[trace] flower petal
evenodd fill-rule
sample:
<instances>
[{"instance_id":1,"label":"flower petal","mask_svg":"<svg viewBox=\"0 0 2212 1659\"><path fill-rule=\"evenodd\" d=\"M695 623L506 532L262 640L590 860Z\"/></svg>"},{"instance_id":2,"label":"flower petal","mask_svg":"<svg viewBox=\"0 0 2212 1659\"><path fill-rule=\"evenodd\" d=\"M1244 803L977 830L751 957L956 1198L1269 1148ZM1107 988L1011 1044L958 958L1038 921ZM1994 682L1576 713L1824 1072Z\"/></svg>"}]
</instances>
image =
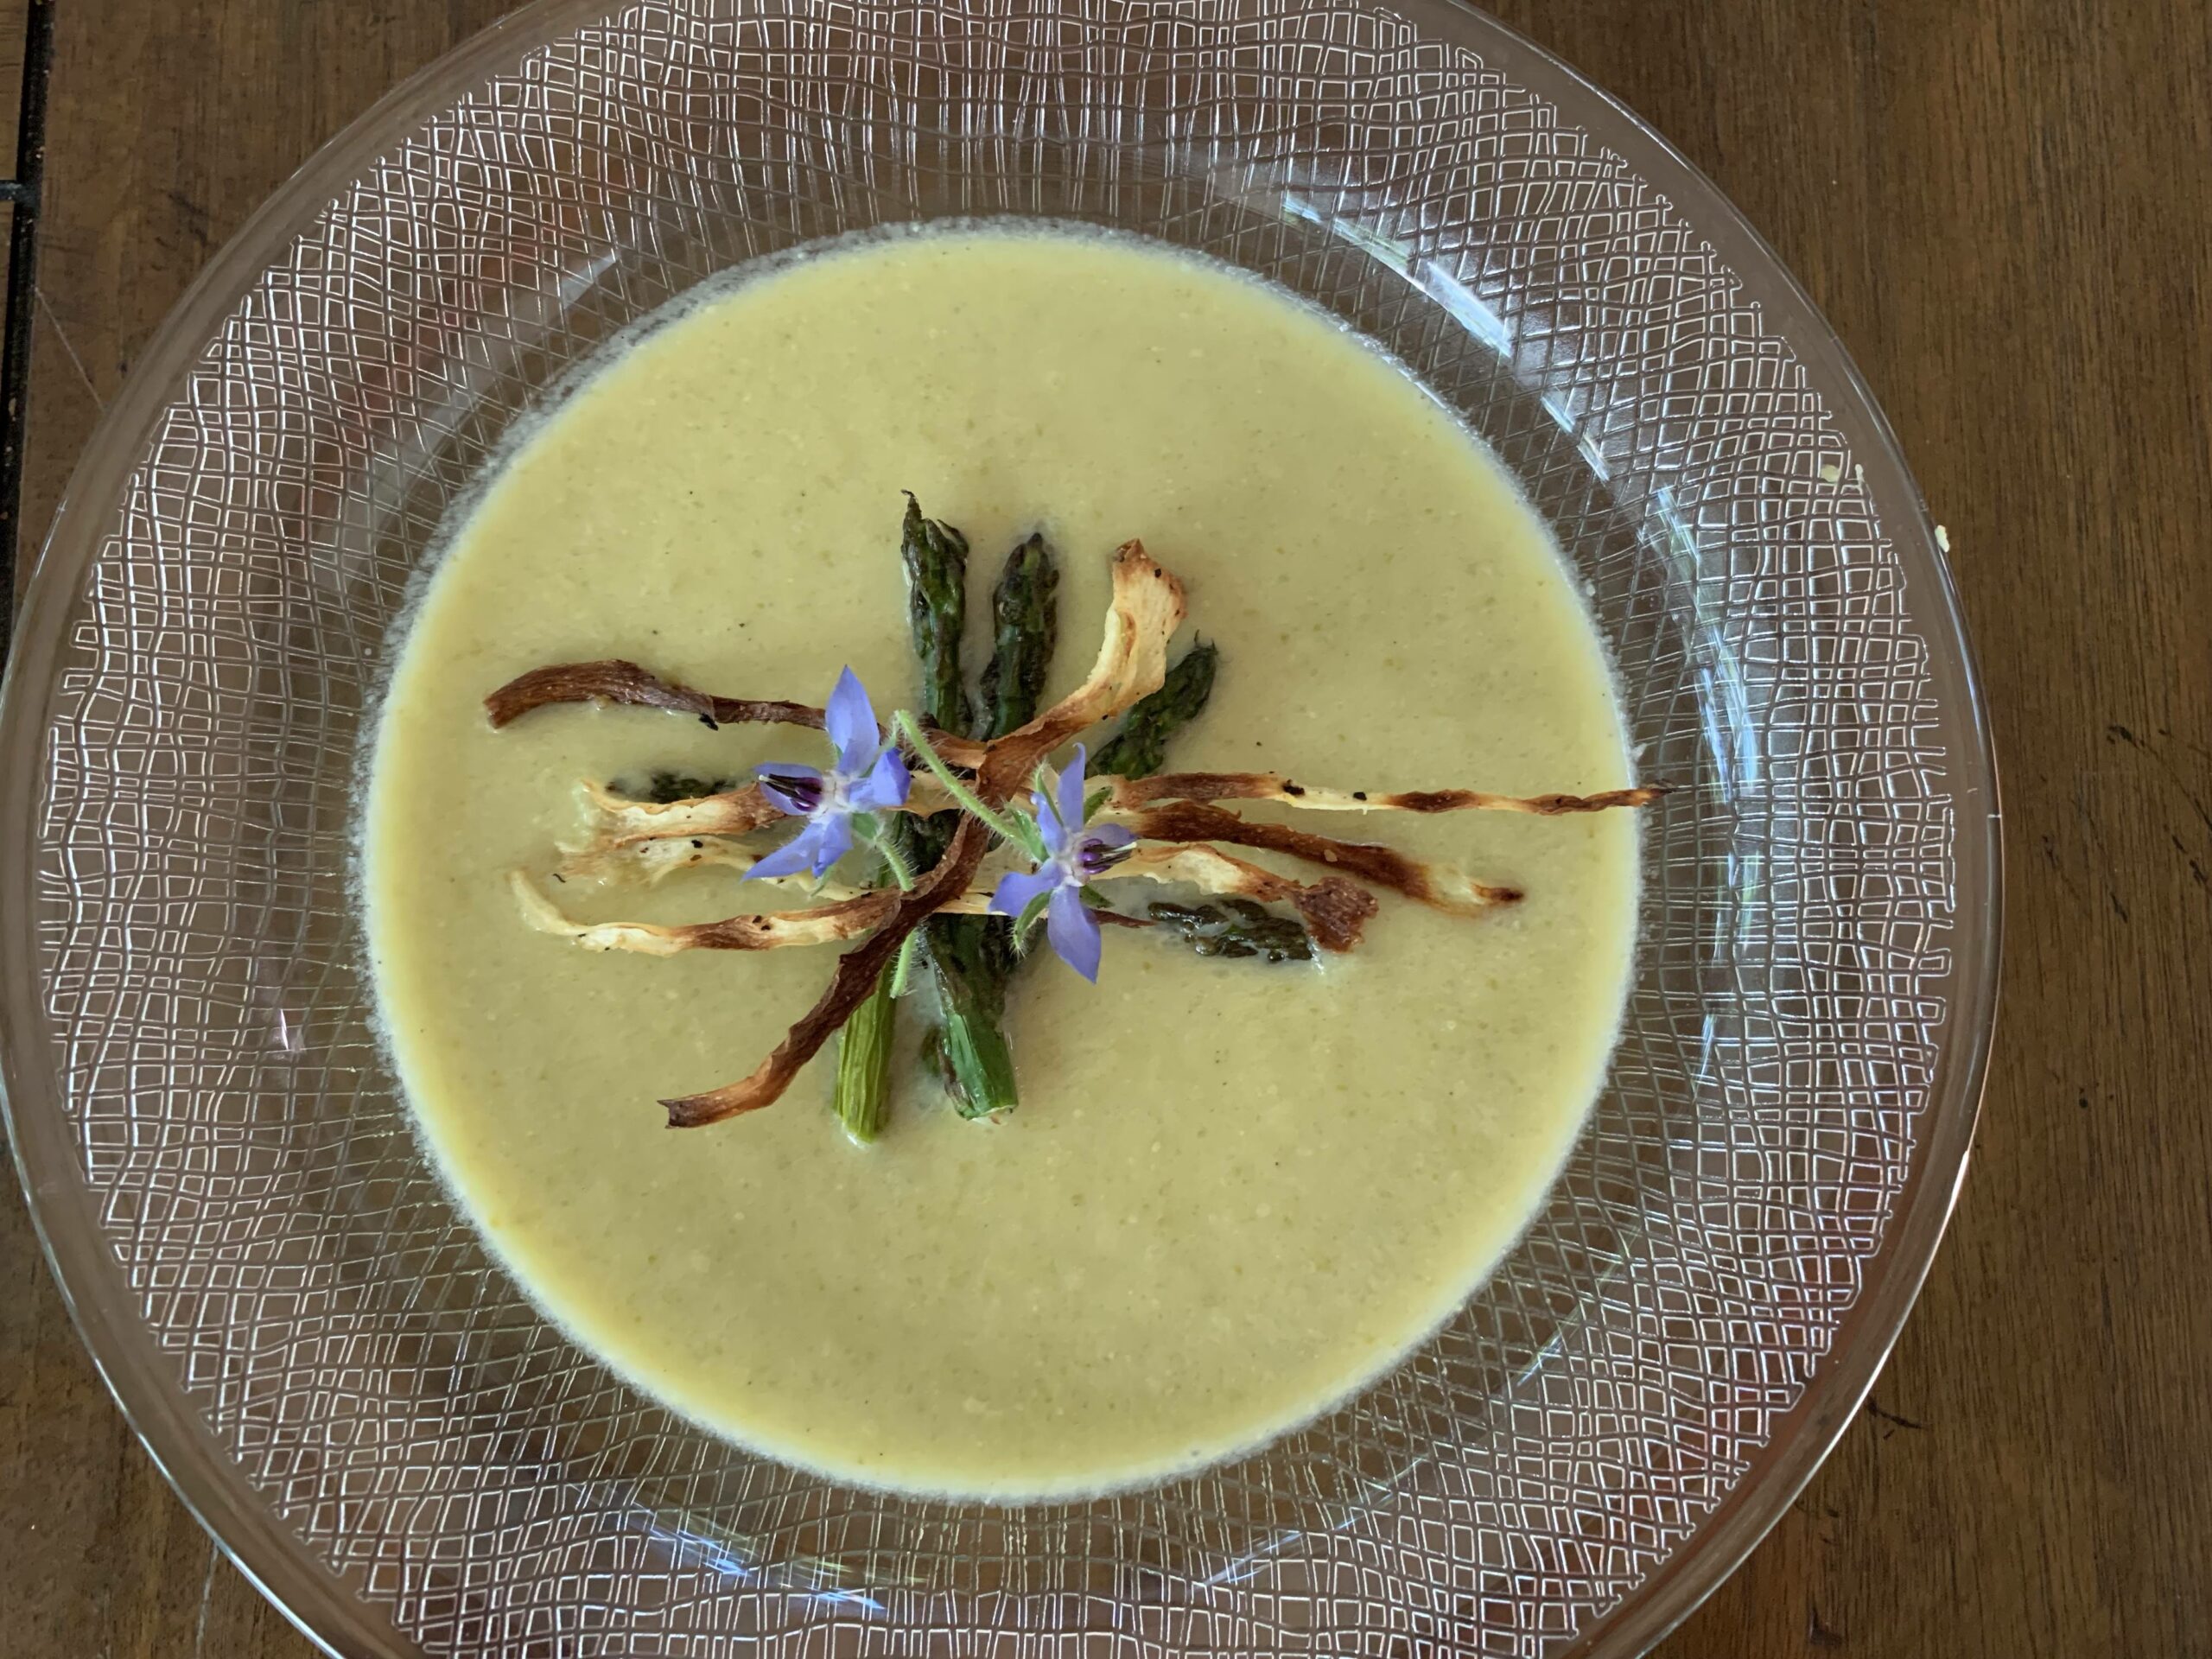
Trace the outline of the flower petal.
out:
<instances>
[{"instance_id":1,"label":"flower petal","mask_svg":"<svg viewBox=\"0 0 2212 1659\"><path fill-rule=\"evenodd\" d=\"M836 863L852 849L854 836L849 811L822 813L811 822L817 836L812 861L812 874L817 877L826 874Z\"/></svg>"},{"instance_id":2,"label":"flower petal","mask_svg":"<svg viewBox=\"0 0 2212 1659\"><path fill-rule=\"evenodd\" d=\"M810 804L802 800L785 785L785 780L811 783L818 788L823 780L823 774L817 768L793 763L773 763L755 767L755 773L760 783L763 796L772 806L787 816L804 817L811 810Z\"/></svg>"},{"instance_id":3,"label":"flower petal","mask_svg":"<svg viewBox=\"0 0 2212 1659\"><path fill-rule=\"evenodd\" d=\"M865 772L882 741L868 694L849 665L843 670L826 703L823 728L837 752L836 769L849 779Z\"/></svg>"},{"instance_id":4,"label":"flower petal","mask_svg":"<svg viewBox=\"0 0 2212 1659\"><path fill-rule=\"evenodd\" d=\"M1060 887L1062 884L1057 873L1049 867L1029 874L1011 872L1002 876L991 898L989 908L994 914L1018 918L1036 898Z\"/></svg>"},{"instance_id":5,"label":"flower petal","mask_svg":"<svg viewBox=\"0 0 2212 1659\"><path fill-rule=\"evenodd\" d=\"M1040 763L1032 777L1031 816L1049 853L1055 855L1066 852L1071 844L1073 829L1077 827L1060 817L1058 798L1062 787L1058 778L1050 766Z\"/></svg>"},{"instance_id":6,"label":"flower petal","mask_svg":"<svg viewBox=\"0 0 2212 1659\"><path fill-rule=\"evenodd\" d=\"M1134 831L1126 826L1116 824L1104 824L1095 827L1087 832L1087 841L1111 849L1116 849L1134 843L1137 838Z\"/></svg>"},{"instance_id":7,"label":"flower petal","mask_svg":"<svg viewBox=\"0 0 2212 1659\"><path fill-rule=\"evenodd\" d=\"M1070 849L1072 839L1069 832L1060 825L1054 813L1048 809L1038 812L1033 820L1040 839L1049 858L1058 858L1066 854Z\"/></svg>"},{"instance_id":8,"label":"flower petal","mask_svg":"<svg viewBox=\"0 0 2212 1659\"><path fill-rule=\"evenodd\" d=\"M902 757L894 750L886 749L877 759L867 775L849 785L846 798L856 809L870 810L891 810L905 804L911 790L912 776Z\"/></svg>"},{"instance_id":9,"label":"flower petal","mask_svg":"<svg viewBox=\"0 0 2212 1659\"><path fill-rule=\"evenodd\" d=\"M1063 825L1070 831L1079 830L1084 821L1084 787L1087 757L1085 747L1078 742L1071 762L1059 775L1057 785L1056 811Z\"/></svg>"},{"instance_id":10,"label":"flower petal","mask_svg":"<svg viewBox=\"0 0 2212 1659\"><path fill-rule=\"evenodd\" d=\"M823 832L823 823L811 821L795 836L754 863L745 874L745 879L766 879L794 875L812 869Z\"/></svg>"},{"instance_id":11,"label":"flower petal","mask_svg":"<svg viewBox=\"0 0 2212 1659\"><path fill-rule=\"evenodd\" d=\"M1101 926L1083 901L1079 890L1072 886L1061 886L1053 893L1048 909L1047 939L1055 953L1087 980L1096 982L1103 950Z\"/></svg>"}]
</instances>

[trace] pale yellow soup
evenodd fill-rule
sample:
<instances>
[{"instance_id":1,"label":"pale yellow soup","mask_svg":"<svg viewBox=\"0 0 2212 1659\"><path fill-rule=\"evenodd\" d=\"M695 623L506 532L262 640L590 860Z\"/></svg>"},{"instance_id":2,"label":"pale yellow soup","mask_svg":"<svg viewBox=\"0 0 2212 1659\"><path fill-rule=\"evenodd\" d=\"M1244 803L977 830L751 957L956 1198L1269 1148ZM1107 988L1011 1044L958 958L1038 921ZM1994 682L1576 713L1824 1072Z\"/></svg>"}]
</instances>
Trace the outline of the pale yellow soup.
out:
<instances>
[{"instance_id":1,"label":"pale yellow soup","mask_svg":"<svg viewBox=\"0 0 2212 1659\"><path fill-rule=\"evenodd\" d=\"M827 1052L775 1107L706 1129L670 1130L655 1100L747 1074L826 983L835 947L655 957L591 952L524 924L507 874L547 872L582 829L576 781L633 779L660 766L727 777L768 759L826 760L818 735L789 728L723 728L646 710L554 708L494 733L480 699L515 673L553 661L624 656L721 694L820 702L849 663L886 704L916 696L896 543L903 489L969 535L978 601L1016 538L1041 525L1066 566L1054 694L1078 680L1098 649L1110 550L1134 537L1188 583L1192 631L1220 645L1218 690L1170 756L1177 769L1272 769L1344 789L1600 790L1630 781L1604 654L1557 551L1498 466L1390 361L1319 315L1249 278L1136 243L1069 235L936 232L823 253L698 304L617 356L510 458L430 582L395 672L374 750L364 844L368 928L385 1031L427 1146L489 1244L549 1316L644 1391L745 1446L858 1484L1015 1499L1147 1482L1265 1440L1355 1390L1444 1320L1528 1224L1598 1090L1622 1008L1635 917L1635 826L1629 817L1305 817L1306 827L1389 842L1527 891L1522 904L1470 921L1386 896L1358 951L1311 967L1203 959L1160 936L1109 930L1095 988L1047 956L1024 964L1009 998L1022 1104L999 1122L963 1122L921 1078L906 1015L893 1120L875 1145L851 1145L830 1115ZM806 902L712 870L643 886L548 886L575 918L699 920Z\"/></svg>"}]
</instances>

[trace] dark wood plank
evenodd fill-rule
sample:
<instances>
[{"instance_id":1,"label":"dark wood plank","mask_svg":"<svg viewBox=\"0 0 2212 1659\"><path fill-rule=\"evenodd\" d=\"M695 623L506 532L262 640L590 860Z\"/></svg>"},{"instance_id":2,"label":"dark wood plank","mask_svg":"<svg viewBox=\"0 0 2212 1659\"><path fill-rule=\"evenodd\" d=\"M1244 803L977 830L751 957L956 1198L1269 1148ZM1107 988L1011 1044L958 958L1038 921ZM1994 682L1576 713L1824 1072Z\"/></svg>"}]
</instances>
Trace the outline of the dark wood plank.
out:
<instances>
[{"instance_id":1,"label":"dark wood plank","mask_svg":"<svg viewBox=\"0 0 2212 1659\"><path fill-rule=\"evenodd\" d=\"M2056 0L1929 7L1913 0L1729 0L1694 7L1506 0L1497 10L1654 120L1743 206L1824 305L1886 406L1952 542L2006 763L2011 920L2005 1024L1973 1173L1951 1238L1868 1413L1767 1543L1662 1651L1682 1659L1946 1653L1981 1659L2212 1652L2200 1580L2212 1523L2212 1422L2195 1396L2212 1355L2212 1134L2201 1068L2212 1043L2212 29L2195 0L2148 0L2115 11ZM403 75L502 10L493 0L302 6L281 0L114 0L65 10L60 37L25 523L42 525L104 398L206 256L314 145ZM212 1550L124 1429L79 1351L16 1205L0 1206L0 1616L11 1654L296 1657L308 1649Z\"/></svg>"}]
</instances>

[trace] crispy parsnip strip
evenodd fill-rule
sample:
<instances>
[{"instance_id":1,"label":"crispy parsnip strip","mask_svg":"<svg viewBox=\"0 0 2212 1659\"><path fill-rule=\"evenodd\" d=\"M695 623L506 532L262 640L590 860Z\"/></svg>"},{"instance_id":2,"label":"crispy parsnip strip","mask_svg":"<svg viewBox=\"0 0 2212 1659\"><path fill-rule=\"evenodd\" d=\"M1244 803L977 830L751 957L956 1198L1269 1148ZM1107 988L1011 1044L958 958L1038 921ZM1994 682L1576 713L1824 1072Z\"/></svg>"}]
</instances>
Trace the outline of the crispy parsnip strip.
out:
<instances>
[{"instance_id":1,"label":"crispy parsnip strip","mask_svg":"<svg viewBox=\"0 0 2212 1659\"><path fill-rule=\"evenodd\" d=\"M769 801L757 785L747 785L734 791L660 804L626 798L592 780L582 780L578 786L591 816L592 839L585 851L605 851L658 838L713 836L741 836L775 822L786 816Z\"/></svg>"},{"instance_id":2,"label":"crispy parsnip strip","mask_svg":"<svg viewBox=\"0 0 2212 1659\"><path fill-rule=\"evenodd\" d=\"M821 728L822 710L784 701L727 698L669 680L624 658L550 664L525 672L486 696L484 701L490 723L498 729L542 707L589 702L649 708L693 715L709 724L780 723Z\"/></svg>"},{"instance_id":3,"label":"crispy parsnip strip","mask_svg":"<svg viewBox=\"0 0 2212 1659\"><path fill-rule=\"evenodd\" d=\"M556 874L563 880L579 876L611 882L656 885L671 873L696 868L728 868L742 874L751 871L770 849L750 848L723 836L652 839L585 853L562 864ZM837 903L874 890L797 873L762 879L779 888L804 893L819 903Z\"/></svg>"},{"instance_id":4,"label":"crispy parsnip strip","mask_svg":"<svg viewBox=\"0 0 2212 1659\"><path fill-rule=\"evenodd\" d=\"M486 696L484 701L491 725L498 729L542 707L590 702L654 709L695 716L710 726L747 723L779 723L822 729L824 713L820 708L786 701L728 698L670 680L624 658L546 665L523 674ZM939 753L954 765L971 766L981 762L983 746L972 740L932 732Z\"/></svg>"},{"instance_id":5,"label":"crispy parsnip strip","mask_svg":"<svg viewBox=\"0 0 2212 1659\"><path fill-rule=\"evenodd\" d=\"M1027 789L1033 769L1052 752L1099 722L1122 713L1162 684L1166 676L1168 646L1185 613L1185 594L1180 582L1147 554L1141 542L1133 540L1116 549L1112 563L1112 597L1100 654L1082 686L1024 726L989 744L977 772L978 793L993 806ZM957 756L940 747L940 755L953 765L962 764Z\"/></svg>"},{"instance_id":6,"label":"crispy parsnip strip","mask_svg":"<svg viewBox=\"0 0 2212 1659\"><path fill-rule=\"evenodd\" d=\"M752 849L725 836L663 839L631 843L562 865L558 873L563 880L579 874L610 882L641 882L652 886L671 874L687 869L726 868L744 874L767 855L767 849ZM896 893L894 887L865 888L796 873L760 879L785 890L802 892L823 904L836 904L874 894ZM988 891L973 887L939 907L945 913L981 914L988 912Z\"/></svg>"},{"instance_id":7,"label":"crispy parsnip strip","mask_svg":"<svg viewBox=\"0 0 2212 1659\"><path fill-rule=\"evenodd\" d=\"M563 914L523 871L511 872L510 883L526 920L537 931L569 938L588 949L669 956L692 950L758 950L835 942L853 938L879 925L894 908L899 896L896 889L868 891L812 908L781 912L751 912L703 924L662 925L623 921L598 924L578 923Z\"/></svg>"},{"instance_id":8,"label":"crispy parsnip strip","mask_svg":"<svg viewBox=\"0 0 2212 1659\"><path fill-rule=\"evenodd\" d=\"M1474 810L1554 816L1639 807L1659 798L1667 791L1662 786L1642 786L1586 796L1554 794L1520 798L1462 790L1386 793L1348 792L1302 785L1272 773L1183 773L1142 779L1110 779L1094 781L1111 791L1103 810L1139 823L1144 810L1160 804L1206 803L1229 799L1264 800L1312 810L1347 812L1396 811L1426 814ZM772 823L779 816L755 787L661 805L623 798L592 782L580 785L598 817L596 835L580 858L563 867L563 874L586 873L597 857L640 842L702 836L741 835ZM925 774L918 777L906 810L920 815L944 811L953 804Z\"/></svg>"},{"instance_id":9,"label":"crispy parsnip strip","mask_svg":"<svg viewBox=\"0 0 2212 1659\"><path fill-rule=\"evenodd\" d=\"M738 836L779 822L785 816L755 784L726 793L658 804L625 797L592 780L583 779L576 785L590 812L590 838L581 845L563 849L571 855L561 868L563 875L597 875L617 859L640 856L644 849L660 842L681 842L710 836ZM927 776L917 779L904 810L925 815L946 810L953 804Z\"/></svg>"},{"instance_id":10,"label":"crispy parsnip strip","mask_svg":"<svg viewBox=\"0 0 2212 1659\"><path fill-rule=\"evenodd\" d=\"M1211 802L1225 800L1265 800L1310 810L1344 812L1395 811L1430 814L1469 810L1508 811L1548 817L1643 806L1667 792L1660 786L1638 786L1582 796L1551 794L1531 797L1512 797L1469 790L1383 792L1336 790L1304 785L1276 773L1185 772L1138 779L1096 779L1094 785L1109 788L1109 809L1129 812L1161 802Z\"/></svg>"},{"instance_id":11,"label":"crispy parsnip strip","mask_svg":"<svg viewBox=\"0 0 2212 1659\"><path fill-rule=\"evenodd\" d=\"M1444 912L1471 917L1523 897L1518 890L1478 882L1453 865L1422 861L1384 845L1336 840L1287 826L1252 822L1218 807L1196 802L1179 801L1116 816L1144 840L1175 842L1218 842L1277 852L1392 891Z\"/></svg>"},{"instance_id":12,"label":"crispy parsnip strip","mask_svg":"<svg viewBox=\"0 0 2212 1659\"><path fill-rule=\"evenodd\" d=\"M1264 800L1306 810L1338 812L1396 811L1430 814L1465 810L1499 810L1548 817L1641 807L1665 795L1664 786L1641 786L1583 796L1560 794L1520 798L1462 790L1381 793L1338 791L1300 785L1273 773L1182 773L1143 779L1108 779L1094 781L1111 791L1103 810L1140 823L1144 810L1160 804L1201 804L1230 799ZM658 805L623 798L588 781L581 785L598 816L598 832L580 859L563 868L565 874L587 871L598 856L642 842L702 836L740 835L772 822L779 816L753 785L725 794ZM944 811L953 804L926 775L918 776L906 810L920 815ZM682 868L688 861L673 859L667 867Z\"/></svg>"}]
</instances>

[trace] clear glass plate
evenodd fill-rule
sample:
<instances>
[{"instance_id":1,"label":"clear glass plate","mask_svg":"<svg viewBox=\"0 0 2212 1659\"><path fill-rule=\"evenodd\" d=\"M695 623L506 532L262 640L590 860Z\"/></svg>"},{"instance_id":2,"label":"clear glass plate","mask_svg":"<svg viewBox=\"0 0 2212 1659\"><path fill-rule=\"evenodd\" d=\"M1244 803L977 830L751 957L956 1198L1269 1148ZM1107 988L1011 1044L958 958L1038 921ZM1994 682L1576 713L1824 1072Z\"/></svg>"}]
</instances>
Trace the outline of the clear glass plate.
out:
<instances>
[{"instance_id":1,"label":"clear glass plate","mask_svg":"<svg viewBox=\"0 0 2212 1659\"><path fill-rule=\"evenodd\" d=\"M1999 875L1994 766L1952 593L1920 500L1879 414L1815 308L1714 190L1630 115L1500 26L1447 3L1249 0L686 0L540 6L425 72L317 156L213 264L149 349L81 462L31 588L0 721L0 1029L10 1126L28 1192L90 1347L154 1456L245 1571L334 1652L486 1655L1609 1654L1640 1652L1737 1564L1807 1478L1869 1387L1926 1269L1964 1166L1993 1012ZM1651 814L1638 980L1609 1089L1538 1225L1453 1323L1394 1374L1331 1417L1248 1459L1137 1496L1008 1512L841 1490L715 1442L632 1393L535 1315L441 1195L372 1039L346 880L359 728L410 574L503 433L596 343L704 276L807 239L880 223L996 213L1092 220L1206 251L1310 296L1407 359L1516 469L1580 570L1623 671L1643 772L1684 785Z\"/></svg>"}]
</instances>

